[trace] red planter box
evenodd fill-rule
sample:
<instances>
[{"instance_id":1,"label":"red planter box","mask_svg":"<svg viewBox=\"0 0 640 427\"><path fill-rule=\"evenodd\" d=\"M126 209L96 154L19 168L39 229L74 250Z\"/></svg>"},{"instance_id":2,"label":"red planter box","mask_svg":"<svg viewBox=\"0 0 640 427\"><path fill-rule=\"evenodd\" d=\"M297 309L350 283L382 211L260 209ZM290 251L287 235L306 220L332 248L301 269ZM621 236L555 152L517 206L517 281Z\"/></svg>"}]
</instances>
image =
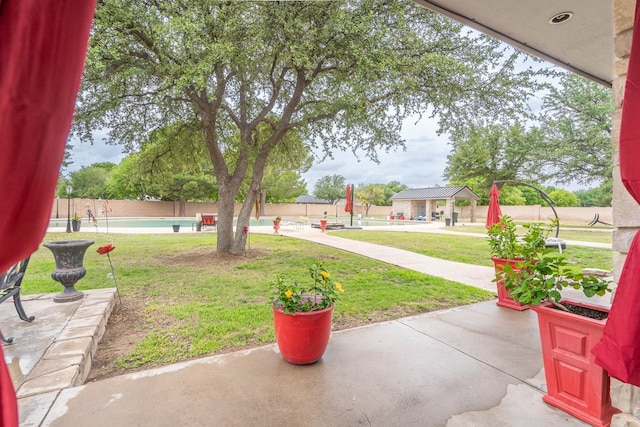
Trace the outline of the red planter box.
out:
<instances>
[{"instance_id":1,"label":"red planter box","mask_svg":"<svg viewBox=\"0 0 640 427\"><path fill-rule=\"evenodd\" d=\"M504 286L504 280L499 280L496 282L497 286L498 301L495 303L500 306L520 311L529 309L529 306L521 304L510 297L509 293ZM505 264L509 264L514 271L518 271L520 270L516 267L517 263L522 261L494 258L490 258L493 260L496 273L496 278L499 278Z\"/></svg>"},{"instance_id":2,"label":"red planter box","mask_svg":"<svg viewBox=\"0 0 640 427\"><path fill-rule=\"evenodd\" d=\"M619 411L611 405L610 392L610 379L606 371L596 364L590 350L600 340L606 320L596 320L553 308L550 303L544 303L539 306L532 307L538 316L547 389L547 394L543 397L544 401L594 426L609 426L613 415ZM570 301L563 301L571 304L608 312L607 308Z\"/></svg>"}]
</instances>

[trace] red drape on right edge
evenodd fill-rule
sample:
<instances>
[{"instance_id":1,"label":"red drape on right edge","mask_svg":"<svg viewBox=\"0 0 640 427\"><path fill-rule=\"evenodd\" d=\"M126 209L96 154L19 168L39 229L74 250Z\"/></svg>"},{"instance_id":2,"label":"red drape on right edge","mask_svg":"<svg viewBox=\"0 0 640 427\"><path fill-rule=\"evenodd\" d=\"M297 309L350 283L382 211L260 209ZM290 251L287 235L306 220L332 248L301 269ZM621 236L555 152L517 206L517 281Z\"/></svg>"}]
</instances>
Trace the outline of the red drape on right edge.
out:
<instances>
[{"instance_id":1,"label":"red drape on right edge","mask_svg":"<svg viewBox=\"0 0 640 427\"><path fill-rule=\"evenodd\" d=\"M601 340L595 346L592 351L598 364L604 368L612 376L624 382L640 386L640 234L637 233L632 243L620 276L616 293ZM627 190L636 201L640 204L640 33L637 26L640 22L640 4L636 2L635 21L623 104L619 146L620 166L621 179Z\"/></svg>"},{"instance_id":2,"label":"red drape on right edge","mask_svg":"<svg viewBox=\"0 0 640 427\"><path fill-rule=\"evenodd\" d=\"M84 64L90 27L94 13L96 0L0 0L0 186L2 193L0 206L0 272L6 271L11 265L28 256L37 249L46 232L59 171L73 114L74 105ZM18 415L15 391L0 348L0 427L18 427Z\"/></svg>"}]
</instances>

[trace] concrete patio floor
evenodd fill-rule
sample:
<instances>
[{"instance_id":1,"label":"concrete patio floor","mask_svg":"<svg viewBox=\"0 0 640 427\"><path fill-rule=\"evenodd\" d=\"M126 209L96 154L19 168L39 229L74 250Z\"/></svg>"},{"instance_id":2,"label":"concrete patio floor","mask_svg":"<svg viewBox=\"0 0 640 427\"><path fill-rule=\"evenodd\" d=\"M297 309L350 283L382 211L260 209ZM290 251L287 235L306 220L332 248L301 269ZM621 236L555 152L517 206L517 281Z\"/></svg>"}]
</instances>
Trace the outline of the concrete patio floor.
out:
<instances>
[{"instance_id":1,"label":"concrete patio floor","mask_svg":"<svg viewBox=\"0 0 640 427\"><path fill-rule=\"evenodd\" d=\"M106 379L81 385L90 367L91 359L116 299L114 289L87 291L84 300L63 304L54 303L51 295L25 296L23 303L27 313L37 316L33 323L20 322L11 303L0 304L0 324L7 335L15 337L16 343L5 348L5 356L18 392L21 426L244 426L249 425L282 426L582 426L586 424L541 401L545 389L536 315L530 311L519 312L497 306L491 301L396 320L333 333L326 353L318 363L308 366L290 365L281 358L275 345L199 359ZM483 267L466 270L440 260L409 253L398 253L383 246L350 241L349 250L409 268L492 290L491 271ZM289 235L336 247L344 246L343 238L321 234L315 229Z\"/></svg>"}]
</instances>

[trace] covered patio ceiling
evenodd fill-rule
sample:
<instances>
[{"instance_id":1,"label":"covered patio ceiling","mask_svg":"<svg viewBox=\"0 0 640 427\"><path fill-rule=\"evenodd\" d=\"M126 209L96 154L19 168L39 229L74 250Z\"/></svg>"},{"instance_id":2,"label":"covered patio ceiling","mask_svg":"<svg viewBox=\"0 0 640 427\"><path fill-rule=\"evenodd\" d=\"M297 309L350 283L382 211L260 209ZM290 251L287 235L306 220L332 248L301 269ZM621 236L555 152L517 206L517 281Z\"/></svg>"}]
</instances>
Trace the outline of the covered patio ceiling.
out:
<instances>
[{"instance_id":1,"label":"covered patio ceiling","mask_svg":"<svg viewBox=\"0 0 640 427\"><path fill-rule=\"evenodd\" d=\"M547 0L525 1L490 0L412 0L416 3L447 16L468 26L490 35L550 62L602 84L610 87L612 82L614 58L613 43L613 6L611 0Z\"/></svg>"}]
</instances>

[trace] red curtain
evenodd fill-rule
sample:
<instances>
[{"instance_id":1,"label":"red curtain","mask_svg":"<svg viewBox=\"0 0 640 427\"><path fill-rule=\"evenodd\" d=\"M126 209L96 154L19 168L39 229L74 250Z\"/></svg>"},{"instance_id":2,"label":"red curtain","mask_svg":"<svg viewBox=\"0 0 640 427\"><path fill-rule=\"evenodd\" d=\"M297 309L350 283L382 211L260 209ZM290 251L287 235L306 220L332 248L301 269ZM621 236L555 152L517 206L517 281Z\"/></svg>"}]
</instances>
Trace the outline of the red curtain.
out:
<instances>
[{"instance_id":1,"label":"red curtain","mask_svg":"<svg viewBox=\"0 0 640 427\"><path fill-rule=\"evenodd\" d=\"M598 364L608 371L610 375L624 382L640 386L640 234L636 234L630 248L623 268L607 322L601 339L592 350ZM634 29L624 96L619 146L621 180L633 198L640 204L640 168L637 163L640 157L640 33ZM640 4L636 3L635 23L640 23Z\"/></svg>"},{"instance_id":2,"label":"red curtain","mask_svg":"<svg viewBox=\"0 0 640 427\"><path fill-rule=\"evenodd\" d=\"M0 0L0 144L2 148L0 156L0 187L3 193L0 202L0 271L5 271L8 267L36 250L46 232L60 167L70 126L86 53L89 32L95 8L96 0ZM0 358L0 427L12 427L18 425L15 393L4 360Z\"/></svg>"}]
</instances>

